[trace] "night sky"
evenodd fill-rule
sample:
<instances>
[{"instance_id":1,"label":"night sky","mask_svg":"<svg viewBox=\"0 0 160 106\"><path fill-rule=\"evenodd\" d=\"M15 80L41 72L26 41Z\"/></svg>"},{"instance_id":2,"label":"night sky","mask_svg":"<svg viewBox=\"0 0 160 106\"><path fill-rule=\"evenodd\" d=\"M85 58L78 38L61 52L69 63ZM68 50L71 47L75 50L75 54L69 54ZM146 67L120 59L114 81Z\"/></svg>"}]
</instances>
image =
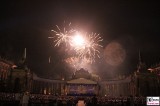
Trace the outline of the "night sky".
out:
<instances>
[{"instance_id":1,"label":"night sky","mask_svg":"<svg viewBox=\"0 0 160 106\"><path fill-rule=\"evenodd\" d=\"M62 47L54 47L52 40L47 37L55 35L51 30L56 28L55 25L64 26L64 21L67 23L72 23L72 25L77 27L88 32L100 33L100 36L104 39L102 43L103 47L101 51L101 58L96 60L96 63L93 63L88 70L99 75L104 78L108 76L113 76L121 73L128 74L136 70L138 62L138 56L140 50L142 61L146 63L147 67L160 62L160 44L159 40L160 36L160 9L158 1L154 0L150 1L144 0L139 1L109 0L44 0L36 0L32 1L12 1L0 3L0 9L1 13L0 20L0 53L1 57L9 60L13 60L16 64L22 56L25 48L27 48L27 64L30 69L36 73L40 75L48 75L52 76L57 75L61 73L65 73L61 62L66 55L65 51L61 51ZM112 58L107 58L103 55L109 52L107 51L114 51L108 54ZM51 57L51 63L47 62L49 57ZM120 60L120 64L116 62ZM116 52L116 55L113 54Z\"/></svg>"}]
</instances>

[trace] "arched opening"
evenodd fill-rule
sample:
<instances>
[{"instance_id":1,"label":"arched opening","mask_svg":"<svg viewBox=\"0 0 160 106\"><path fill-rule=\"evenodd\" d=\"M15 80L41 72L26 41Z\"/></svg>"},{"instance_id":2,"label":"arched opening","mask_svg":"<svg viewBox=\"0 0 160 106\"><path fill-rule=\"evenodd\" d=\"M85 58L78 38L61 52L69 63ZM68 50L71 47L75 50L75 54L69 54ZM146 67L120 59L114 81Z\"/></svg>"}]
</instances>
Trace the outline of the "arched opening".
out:
<instances>
[{"instance_id":1,"label":"arched opening","mask_svg":"<svg viewBox=\"0 0 160 106\"><path fill-rule=\"evenodd\" d=\"M20 92L20 79L18 78L16 78L14 82L14 92Z\"/></svg>"}]
</instances>

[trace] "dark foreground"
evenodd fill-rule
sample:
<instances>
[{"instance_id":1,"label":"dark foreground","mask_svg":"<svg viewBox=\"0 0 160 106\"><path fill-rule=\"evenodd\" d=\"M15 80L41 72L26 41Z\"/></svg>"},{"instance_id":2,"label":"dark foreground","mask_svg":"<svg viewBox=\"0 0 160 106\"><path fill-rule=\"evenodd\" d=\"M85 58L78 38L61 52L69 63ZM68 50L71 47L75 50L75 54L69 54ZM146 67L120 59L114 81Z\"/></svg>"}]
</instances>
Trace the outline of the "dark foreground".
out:
<instances>
[{"instance_id":1,"label":"dark foreground","mask_svg":"<svg viewBox=\"0 0 160 106\"><path fill-rule=\"evenodd\" d=\"M25 106L59 106L77 106L79 100L85 101L84 102L85 106L146 106L146 97L102 97L96 96L98 97L88 96L59 96L49 95L35 94L31 94L29 95L29 99L26 103L25 101ZM21 94L17 94L19 95L12 93L0 93L0 106L23 106L22 100L21 100L23 95Z\"/></svg>"}]
</instances>

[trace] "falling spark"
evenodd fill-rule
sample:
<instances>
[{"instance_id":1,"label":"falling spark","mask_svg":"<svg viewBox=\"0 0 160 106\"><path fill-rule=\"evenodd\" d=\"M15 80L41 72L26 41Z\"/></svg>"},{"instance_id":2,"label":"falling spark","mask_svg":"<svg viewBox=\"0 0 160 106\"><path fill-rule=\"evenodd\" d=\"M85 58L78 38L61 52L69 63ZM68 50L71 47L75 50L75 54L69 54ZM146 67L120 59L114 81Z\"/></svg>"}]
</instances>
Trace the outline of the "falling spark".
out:
<instances>
[{"instance_id":1,"label":"falling spark","mask_svg":"<svg viewBox=\"0 0 160 106\"><path fill-rule=\"evenodd\" d=\"M50 55L48 62L51 63L51 57Z\"/></svg>"}]
</instances>

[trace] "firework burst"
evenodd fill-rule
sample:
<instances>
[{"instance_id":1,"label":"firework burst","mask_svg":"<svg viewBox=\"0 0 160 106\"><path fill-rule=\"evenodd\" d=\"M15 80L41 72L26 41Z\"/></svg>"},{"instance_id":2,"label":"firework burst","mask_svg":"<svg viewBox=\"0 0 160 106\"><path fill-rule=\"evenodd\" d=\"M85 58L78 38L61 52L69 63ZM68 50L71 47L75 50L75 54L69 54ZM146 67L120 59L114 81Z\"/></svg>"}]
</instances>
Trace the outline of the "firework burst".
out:
<instances>
[{"instance_id":1,"label":"firework burst","mask_svg":"<svg viewBox=\"0 0 160 106\"><path fill-rule=\"evenodd\" d=\"M80 59L89 61L90 63L95 62L95 58L97 57L99 58L100 51L99 51L102 46L102 45L99 44L99 43L104 40L100 37L100 34L95 33L87 34L89 33L84 33L74 29L71 27L71 23L70 23L67 28L66 30L66 27L65 27L61 29L57 24L56 27L57 30L52 30L55 34L55 36L53 37L48 37L50 38L54 38L55 46L58 46L62 44L63 43L64 43L70 47L71 47L71 49L75 51L75 56L79 58Z\"/></svg>"},{"instance_id":2,"label":"firework burst","mask_svg":"<svg viewBox=\"0 0 160 106\"><path fill-rule=\"evenodd\" d=\"M79 46L75 46L74 49L75 50L77 55L78 55L78 57L82 59L86 59L92 63L93 62L95 62L95 58L97 57L100 58L99 53L100 53L99 49L103 46L98 43L104 40L99 36L99 34L94 33L90 34L86 34L88 33L84 34L83 38L82 42L83 41L81 45Z\"/></svg>"},{"instance_id":3,"label":"firework burst","mask_svg":"<svg viewBox=\"0 0 160 106\"><path fill-rule=\"evenodd\" d=\"M82 68L87 68L90 63L87 59L81 59L77 57L70 57L63 60L68 64L68 65L76 70L78 70Z\"/></svg>"},{"instance_id":4,"label":"firework burst","mask_svg":"<svg viewBox=\"0 0 160 106\"><path fill-rule=\"evenodd\" d=\"M58 30L50 30L52 31L56 34L55 35L54 37L47 37L49 38L53 38L55 43L55 46L60 46L60 44L65 43L67 45L69 42L71 38L72 33L73 33L77 30L75 30L71 27L71 23L67 25L69 26L66 28L67 27L61 28L57 25L56 24L56 29Z\"/></svg>"}]
</instances>

